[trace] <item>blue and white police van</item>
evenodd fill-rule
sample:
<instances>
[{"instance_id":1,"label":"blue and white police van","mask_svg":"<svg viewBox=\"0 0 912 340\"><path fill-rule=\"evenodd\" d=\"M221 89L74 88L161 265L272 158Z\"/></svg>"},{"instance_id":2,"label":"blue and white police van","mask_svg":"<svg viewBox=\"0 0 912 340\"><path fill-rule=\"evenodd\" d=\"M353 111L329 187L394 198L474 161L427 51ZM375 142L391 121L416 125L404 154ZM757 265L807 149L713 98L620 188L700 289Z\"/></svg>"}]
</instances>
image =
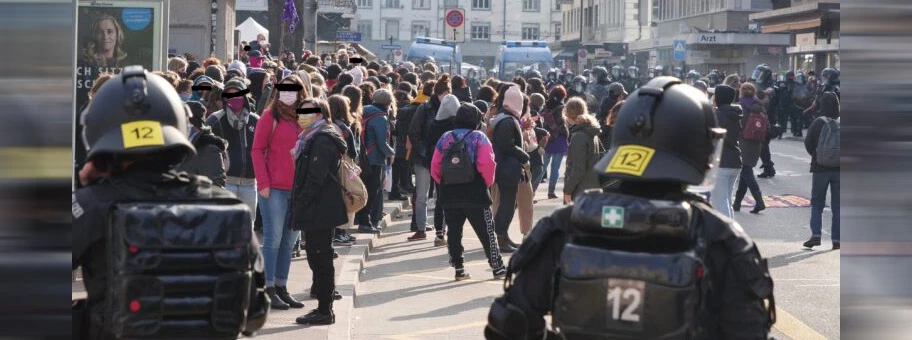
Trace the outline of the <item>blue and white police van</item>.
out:
<instances>
[{"instance_id":1,"label":"blue and white police van","mask_svg":"<svg viewBox=\"0 0 912 340\"><path fill-rule=\"evenodd\" d=\"M495 60L498 78L502 80L510 80L516 75L517 71L525 72L533 69L537 70L543 74L550 70L553 64L553 56L547 42L543 41L508 41L502 43L496 55Z\"/></svg>"}]
</instances>

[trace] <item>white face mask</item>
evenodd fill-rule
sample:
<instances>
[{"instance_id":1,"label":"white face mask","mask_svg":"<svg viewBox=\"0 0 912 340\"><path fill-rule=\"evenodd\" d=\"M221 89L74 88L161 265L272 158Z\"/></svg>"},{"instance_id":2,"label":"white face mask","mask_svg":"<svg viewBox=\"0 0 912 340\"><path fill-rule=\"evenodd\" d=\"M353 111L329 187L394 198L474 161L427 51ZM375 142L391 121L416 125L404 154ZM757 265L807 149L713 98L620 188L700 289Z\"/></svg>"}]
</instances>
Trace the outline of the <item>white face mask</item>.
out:
<instances>
[{"instance_id":1,"label":"white face mask","mask_svg":"<svg viewBox=\"0 0 912 340\"><path fill-rule=\"evenodd\" d=\"M297 92L289 91L280 91L279 94L279 101L286 105L291 106L297 101L298 94Z\"/></svg>"}]
</instances>

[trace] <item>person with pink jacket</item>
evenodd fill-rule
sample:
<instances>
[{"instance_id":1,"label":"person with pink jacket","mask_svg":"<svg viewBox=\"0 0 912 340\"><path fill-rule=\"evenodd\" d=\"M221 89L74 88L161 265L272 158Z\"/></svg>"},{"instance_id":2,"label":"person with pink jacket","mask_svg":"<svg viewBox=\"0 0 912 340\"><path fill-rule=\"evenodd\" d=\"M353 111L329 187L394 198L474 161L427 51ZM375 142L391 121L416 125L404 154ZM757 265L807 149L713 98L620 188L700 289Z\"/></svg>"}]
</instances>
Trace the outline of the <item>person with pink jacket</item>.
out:
<instances>
[{"instance_id":1,"label":"person with pink jacket","mask_svg":"<svg viewBox=\"0 0 912 340\"><path fill-rule=\"evenodd\" d=\"M463 225L468 220L482 244L495 278L503 278L506 272L497 241L491 209L492 201L489 190L494 181L496 165L493 148L486 135L481 131L482 113L478 108L469 103L462 103L457 112L454 123L454 129L442 135L435 147L431 162L431 176L438 185L439 190L437 203L444 208L444 217L448 227L447 234L450 263L456 269L455 280L460 281L470 278L470 274L464 270L464 264L462 239ZM461 184L447 184L447 179L443 177L443 162L448 150L453 143L460 140L465 141L466 150L477 173L472 182Z\"/></svg>"},{"instance_id":2,"label":"person with pink jacket","mask_svg":"<svg viewBox=\"0 0 912 340\"><path fill-rule=\"evenodd\" d=\"M303 308L303 304L297 301L288 294L286 285L290 268L290 263L294 245L299 237L301 231L293 231L285 226L286 215L295 172L295 164L291 153L295 146L301 131L296 110L304 102L308 101L309 93L304 88L305 83L295 74L282 79L276 86L257 125L252 150L252 157L258 191L258 200L263 221L263 253L265 269L267 293L272 300L271 305L273 309Z\"/></svg>"}]
</instances>

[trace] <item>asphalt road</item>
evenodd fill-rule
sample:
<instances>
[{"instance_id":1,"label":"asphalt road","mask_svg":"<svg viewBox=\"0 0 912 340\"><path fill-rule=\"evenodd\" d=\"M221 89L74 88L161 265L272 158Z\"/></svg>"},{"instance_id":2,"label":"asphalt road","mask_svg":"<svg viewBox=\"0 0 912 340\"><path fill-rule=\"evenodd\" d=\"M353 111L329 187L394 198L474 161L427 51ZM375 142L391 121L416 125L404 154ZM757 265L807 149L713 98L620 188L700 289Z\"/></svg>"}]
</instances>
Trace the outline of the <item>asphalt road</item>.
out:
<instances>
[{"instance_id":1,"label":"asphalt road","mask_svg":"<svg viewBox=\"0 0 912 340\"><path fill-rule=\"evenodd\" d=\"M473 275L473 280L454 282L454 270L448 264L446 247L434 248L431 237L427 241L407 242L408 224L407 220L392 224L378 241L362 271L362 280L355 307L353 333L355 339L481 339L488 309L493 298L502 294L502 281L493 280L477 238L467 225L464 241L467 270ZM800 245L810 236L809 224L810 207L770 207L758 215L749 214L750 207L743 207L734 217L756 241L764 257L768 258L774 280L778 320L772 335L779 339L838 339L840 335L840 267L839 251L830 250L830 210L825 210L823 246L808 251ZM778 175L771 179L758 179L764 196L794 195L791 202L806 203L810 197L811 175L808 171L809 158L798 138L773 141L772 149ZM560 206L559 200L546 200L546 185L542 184L535 197L539 200L534 207L536 220ZM518 220L511 227L511 238L519 241Z\"/></svg>"}]
</instances>

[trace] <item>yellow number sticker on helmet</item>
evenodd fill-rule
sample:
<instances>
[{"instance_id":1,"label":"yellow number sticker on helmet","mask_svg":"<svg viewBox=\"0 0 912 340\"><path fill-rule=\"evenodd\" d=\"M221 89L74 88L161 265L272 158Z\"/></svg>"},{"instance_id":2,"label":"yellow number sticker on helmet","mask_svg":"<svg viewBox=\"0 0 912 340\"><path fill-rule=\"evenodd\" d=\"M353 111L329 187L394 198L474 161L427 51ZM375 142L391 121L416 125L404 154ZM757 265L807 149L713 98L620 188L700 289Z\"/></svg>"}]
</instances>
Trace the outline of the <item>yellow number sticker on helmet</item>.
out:
<instances>
[{"instance_id":1,"label":"yellow number sticker on helmet","mask_svg":"<svg viewBox=\"0 0 912 340\"><path fill-rule=\"evenodd\" d=\"M638 176L642 176L650 161L655 151L654 149L648 147L635 145L625 145L619 147L608 166L605 173L620 173Z\"/></svg>"},{"instance_id":2,"label":"yellow number sticker on helmet","mask_svg":"<svg viewBox=\"0 0 912 340\"><path fill-rule=\"evenodd\" d=\"M165 145L161 123L157 121L136 121L134 122L126 123L121 125L124 148L127 149L144 146Z\"/></svg>"}]
</instances>

